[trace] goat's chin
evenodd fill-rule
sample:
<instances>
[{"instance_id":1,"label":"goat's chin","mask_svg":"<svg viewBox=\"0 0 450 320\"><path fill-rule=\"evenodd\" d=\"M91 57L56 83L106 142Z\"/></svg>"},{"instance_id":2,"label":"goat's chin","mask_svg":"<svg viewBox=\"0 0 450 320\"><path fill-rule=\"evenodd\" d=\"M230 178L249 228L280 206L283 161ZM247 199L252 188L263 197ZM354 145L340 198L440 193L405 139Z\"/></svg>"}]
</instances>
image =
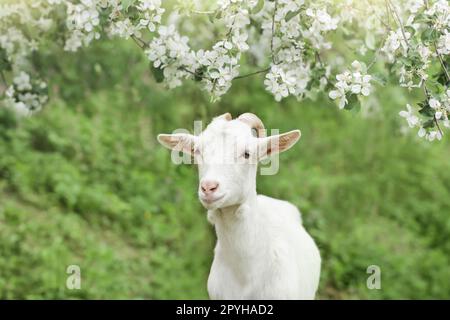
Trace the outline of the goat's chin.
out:
<instances>
[{"instance_id":1,"label":"goat's chin","mask_svg":"<svg viewBox=\"0 0 450 320\"><path fill-rule=\"evenodd\" d=\"M210 210L215 210L219 209L223 207L226 200L225 197L221 197L221 198L217 200L212 202L208 202L203 199L200 196L199 198L200 202L205 209Z\"/></svg>"},{"instance_id":2,"label":"goat's chin","mask_svg":"<svg viewBox=\"0 0 450 320\"><path fill-rule=\"evenodd\" d=\"M201 200L200 201L201 203L204 208L208 210L216 210L221 208L221 205L218 203L206 203Z\"/></svg>"}]
</instances>

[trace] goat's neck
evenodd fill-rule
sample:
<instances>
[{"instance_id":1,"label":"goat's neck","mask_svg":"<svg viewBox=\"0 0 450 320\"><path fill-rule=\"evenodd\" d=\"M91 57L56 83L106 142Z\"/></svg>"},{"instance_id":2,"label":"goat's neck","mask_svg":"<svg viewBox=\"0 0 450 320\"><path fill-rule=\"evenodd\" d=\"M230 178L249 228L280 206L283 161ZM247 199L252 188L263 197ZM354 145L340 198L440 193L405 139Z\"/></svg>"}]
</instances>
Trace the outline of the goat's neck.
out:
<instances>
[{"instance_id":1,"label":"goat's neck","mask_svg":"<svg viewBox=\"0 0 450 320\"><path fill-rule=\"evenodd\" d=\"M263 247L266 238L264 235L265 231L263 221L261 221L261 217L258 212L256 193L249 197L241 204L217 210L212 214L214 215L213 222L215 226L217 237L222 250L224 250L238 258L249 258L255 254L262 254L261 250L256 249Z\"/></svg>"},{"instance_id":2,"label":"goat's neck","mask_svg":"<svg viewBox=\"0 0 450 320\"><path fill-rule=\"evenodd\" d=\"M256 222L254 221L257 217L257 201L256 194L252 195L247 197L242 203L223 208L218 209L214 212L215 216L215 224L218 224L226 229L231 228L237 227L240 225Z\"/></svg>"}]
</instances>

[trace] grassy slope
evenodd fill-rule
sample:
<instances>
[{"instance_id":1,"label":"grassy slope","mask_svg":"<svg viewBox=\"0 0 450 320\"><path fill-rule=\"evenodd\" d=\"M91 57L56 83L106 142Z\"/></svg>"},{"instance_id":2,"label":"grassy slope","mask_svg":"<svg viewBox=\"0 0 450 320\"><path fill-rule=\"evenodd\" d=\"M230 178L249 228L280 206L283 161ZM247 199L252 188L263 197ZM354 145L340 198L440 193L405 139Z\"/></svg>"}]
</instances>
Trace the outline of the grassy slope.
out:
<instances>
[{"instance_id":1,"label":"grassy slope","mask_svg":"<svg viewBox=\"0 0 450 320\"><path fill-rule=\"evenodd\" d=\"M207 119L220 112L231 111L234 115L247 111L258 113L270 128L302 129L303 137L296 147L281 156L279 174L259 177L259 192L291 201L300 207L306 225L320 246L324 258L319 298L448 298L450 294L450 272L448 268L450 252L450 199L449 140L431 145L399 134L396 112L406 101L401 91L384 89L380 94L383 111L368 118L348 112L342 112L326 102L298 102L291 100L279 105L252 80L240 82L219 104L210 105L199 91L186 89L167 92L152 84L139 54L133 49L110 43L96 48L87 56L67 57L60 61L65 68L58 70L51 59L42 62L42 68L49 68L56 90L50 107L34 117L17 121L8 112L0 111L0 298L206 298L206 283L214 242L214 235L196 198L196 171L192 166L173 166L167 151L156 145L155 134L181 127L191 129L193 119ZM65 290L66 267L71 264L80 264L82 275L82 291ZM382 272L382 290L372 291L366 289L366 267L372 264L380 265Z\"/></svg>"}]
</instances>

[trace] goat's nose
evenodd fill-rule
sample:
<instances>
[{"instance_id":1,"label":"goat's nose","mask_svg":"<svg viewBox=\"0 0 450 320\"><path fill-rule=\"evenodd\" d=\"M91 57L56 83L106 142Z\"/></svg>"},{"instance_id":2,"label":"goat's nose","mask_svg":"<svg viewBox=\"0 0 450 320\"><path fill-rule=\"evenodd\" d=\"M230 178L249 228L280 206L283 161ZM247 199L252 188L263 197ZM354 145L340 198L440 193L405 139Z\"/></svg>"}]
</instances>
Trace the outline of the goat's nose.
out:
<instances>
[{"instance_id":1,"label":"goat's nose","mask_svg":"<svg viewBox=\"0 0 450 320\"><path fill-rule=\"evenodd\" d=\"M210 180L206 180L201 182L201 188L202 192L206 195L214 193L218 188L219 184L217 181Z\"/></svg>"}]
</instances>

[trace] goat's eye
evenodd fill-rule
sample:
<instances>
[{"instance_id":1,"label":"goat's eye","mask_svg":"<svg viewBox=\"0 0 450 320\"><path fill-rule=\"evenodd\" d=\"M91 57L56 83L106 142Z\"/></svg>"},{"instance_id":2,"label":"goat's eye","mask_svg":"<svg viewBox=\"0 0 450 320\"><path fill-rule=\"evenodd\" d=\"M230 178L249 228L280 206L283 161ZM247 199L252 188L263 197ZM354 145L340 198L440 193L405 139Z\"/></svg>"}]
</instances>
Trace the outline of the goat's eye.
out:
<instances>
[{"instance_id":1,"label":"goat's eye","mask_svg":"<svg viewBox=\"0 0 450 320\"><path fill-rule=\"evenodd\" d=\"M249 159L250 155L251 154L247 151L245 151L243 155L245 159Z\"/></svg>"}]
</instances>

